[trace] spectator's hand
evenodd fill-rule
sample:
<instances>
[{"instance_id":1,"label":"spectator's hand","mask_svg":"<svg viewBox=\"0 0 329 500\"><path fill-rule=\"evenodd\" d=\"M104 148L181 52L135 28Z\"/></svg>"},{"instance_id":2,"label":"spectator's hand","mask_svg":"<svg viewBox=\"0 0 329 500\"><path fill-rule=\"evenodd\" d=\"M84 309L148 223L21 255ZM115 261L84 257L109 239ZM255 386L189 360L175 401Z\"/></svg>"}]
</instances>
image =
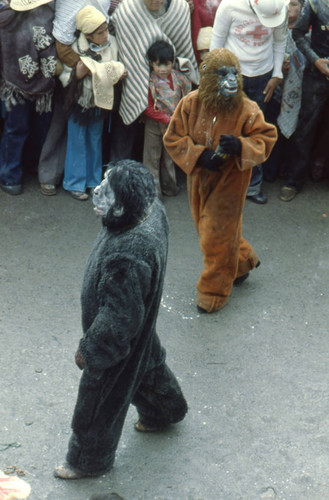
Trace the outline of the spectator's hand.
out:
<instances>
[{"instance_id":1,"label":"spectator's hand","mask_svg":"<svg viewBox=\"0 0 329 500\"><path fill-rule=\"evenodd\" d=\"M190 14L192 14L194 10L194 4L193 0L186 0L189 6L190 10Z\"/></svg>"},{"instance_id":2,"label":"spectator's hand","mask_svg":"<svg viewBox=\"0 0 329 500\"><path fill-rule=\"evenodd\" d=\"M290 65L290 60L285 60L282 65L282 72L285 78L287 76L290 69L291 63Z\"/></svg>"},{"instance_id":3,"label":"spectator's hand","mask_svg":"<svg viewBox=\"0 0 329 500\"><path fill-rule=\"evenodd\" d=\"M314 64L315 66L320 72L328 77L329 77L329 61L328 59L320 58L316 60Z\"/></svg>"},{"instance_id":4,"label":"spectator's hand","mask_svg":"<svg viewBox=\"0 0 329 500\"><path fill-rule=\"evenodd\" d=\"M126 78L128 74L128 71L125 69L123 74L122 75L119 80L122 80Z\"/></svg>"},{"instance_id":5,"label":"spectator's hand","mask_svg":"<svg viewBox=\"0 0 329 500\"><path fill-rule=\"evenodd\" d=\"M198 164L210 171L219 171L219 167L223 165L225 162L225 160L216 154L214 150L211 150L207 149L203 151L198 160Z\"/></svg>"},{"instance_id":6,"label":"spectator's hand","mask_svg":"<svg viewBox=\"0 0 329 500\"><path fill-rule=\"evenodd\" d=\"M79 80L83 78L88 74L90 75L91 74L90 71L86 65L80 60L77 64L76 67L76 78Z\"/></svg>"},{"instance_id":7,"label":"spectator's hand","mask_svg":"<svg viewBox=\"0 0 329 500\"><path fill-rule=\"evenodd\" d=\"M85 361L81 352L80 349L78 349L75 355L75 362L78 367L82 370L85 368Z\"/></svg>"},{"instance_id":8,"label":"spectator's hand","mask_svg":"<svg viewBox=\"0 0 329 500\"><path fill-rule=\"evenodd\" d=\"M273 95L274 91L278 84L282 83L282 79L277 77L272 77L268 82L263 92L264 96L264 102L267 103L269 102Z\"/></svg>"},{"instance_id":9,"label":"spectator's hand","mask_svg":"<svg viewBox=\"0 0 329 500\"><path fill-rule=\"evenodd\" d=\"M240 139L232 135L222 135L219 143L221 151L225 154L236 155L240 156L241 154L241 147L242 149L241 141Z\"/></svg>"}]
</instances>

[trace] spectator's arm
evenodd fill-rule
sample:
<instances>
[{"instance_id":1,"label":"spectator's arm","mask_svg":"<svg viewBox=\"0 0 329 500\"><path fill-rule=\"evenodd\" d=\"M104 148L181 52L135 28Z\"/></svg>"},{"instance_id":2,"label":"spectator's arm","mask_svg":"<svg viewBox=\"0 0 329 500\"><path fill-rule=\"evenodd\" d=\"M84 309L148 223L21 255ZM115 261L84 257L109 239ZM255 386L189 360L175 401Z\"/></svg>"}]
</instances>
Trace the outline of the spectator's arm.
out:
<instances>
[{"instance_id":1,"label":"spectator's arm","mask_svg":"<svg viewBox=\"0 0 329 500\"><path fill-rule=\"evenodd\" d=\"M308 1L307 2L293 29L292 34L298 48L303 54L310 63L314 64L319 57L311 47L310 41L306 38L306 34L309 32L310 27L314 21L315 16L313 11Z\"/></svg>"},{"instance_id":2,"label":"spectator's arm","mask_svg":"<svg viewBox=\"0 0 329 500\"><path fill-rule=\"evenodd\" d=\"M276 78L283 79L282 67L287 43L287 36L288 32L287 23L286 21L284 24L274 29L273 34L273 45L274 65L273 69L272 78Z\"/></svg>"},{"instance_id":3,"label":"spectator's arm","mask_svg":"<svg viewBox=\"0 0 329 500\"><path fill-rule=\"evenodd\" d=\"M154 101L150 90L149 89L148 100L148 105L144 112L144 115L158 122L162 123L166 125L170 122L170 116L169 116L163 112L155 110L154 107Z\"/></svg>"},{"instance_id":4,"label":"spectator's arm","mask_svg":"<svg viewBox=\"0 0 329 500\"><path fill-rule=\"evenodd\" d=\"M80 57L79 56L71 47L71 46L63 44L56 40L56 47L58 58L61 62L68 66L72 68L76 66L76 64L80 61Z\"/></svg>"},{"instance_id":5,"label":"spectator's arm","mask_svg":"<svg viewBox=\"0 0 329 500\"><path fill-rule=\"evenodd\" d=\"M225 44L229 31L231 23L231 14L229 5L229 1L223 0L217 9L213 27L212 38L211 40L210 51L217 48L224 48Z\"/></svg>"}]
</instances>

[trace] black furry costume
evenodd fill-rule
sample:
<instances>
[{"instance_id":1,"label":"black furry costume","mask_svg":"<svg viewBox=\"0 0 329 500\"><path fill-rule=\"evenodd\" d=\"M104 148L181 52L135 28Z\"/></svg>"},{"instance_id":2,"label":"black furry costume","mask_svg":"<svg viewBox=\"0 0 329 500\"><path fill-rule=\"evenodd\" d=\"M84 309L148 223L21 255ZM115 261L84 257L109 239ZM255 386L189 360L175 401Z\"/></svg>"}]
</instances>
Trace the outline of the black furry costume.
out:
<instances>
[{"instance_id":1,"label":"black furry costume","mask_svg":"<svg viewBox=\"0 0 329 500\"><path fill-rule=\"evenodd\" d=\"M79 392L72 423L73 434L70 440L67 458L68 464L79 471L93 475L99 475L111 468L130 402L137 407L140 422L147 426L160 427L183 420L187 410L186 402L176 379L165 363L165 352L161 345L155 329L162 292L167 257L168 225L164 207L158 200L152 175L140 164L127 159L116 164L96 191L93 203L101 205L102 197L109 184L114 192L116 201L103 217L103 225L86 265L81 297L83 333L79 348L84 361L84 370L80 383Z\"/></svg>"}]
</instances>

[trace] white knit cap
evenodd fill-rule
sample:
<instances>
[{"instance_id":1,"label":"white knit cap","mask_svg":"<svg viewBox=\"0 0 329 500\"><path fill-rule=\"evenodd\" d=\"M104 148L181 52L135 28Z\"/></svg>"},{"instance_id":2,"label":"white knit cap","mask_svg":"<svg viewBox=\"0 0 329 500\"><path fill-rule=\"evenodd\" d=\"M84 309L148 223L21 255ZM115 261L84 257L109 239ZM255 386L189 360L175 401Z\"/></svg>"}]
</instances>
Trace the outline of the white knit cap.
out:
<instances>
[{"instance_id":1,"label":"white knit cap","mask_svg":"<svg viewBox=\"0 0 329 500\"><path fill-rule=\"evenodd\" d=\"M198 35L196 44L197 46L197 50L206 50L210 48L211 39L212 35L213 28L210 26L206 27L204 27L200 28Z\"/></svg>"},{"instance_id":2,"label":"white knit cap","mask_svg":"<svg viewBox=\"0 0 329 500\"><path fill-rule=\"evenodd\" d=\"M79 11L76 17L76 24L78 30L85 34L90 34L99 28L102 24L106 22L106 18L102 12L101 12L93 6L88 5Z\"/></svg>"},{"instance_id":3,"label":"white knit cap","mask_svg":"<svg viewBox=\"0 0 329 500\"><path fill-rule=\"evenodd\" d=\"M31 10L40 6L47 3L49 3L53 0L11 0L10 2L10 6L13 10L20 11L26 11Z\"/></svg>"}]
</instances>

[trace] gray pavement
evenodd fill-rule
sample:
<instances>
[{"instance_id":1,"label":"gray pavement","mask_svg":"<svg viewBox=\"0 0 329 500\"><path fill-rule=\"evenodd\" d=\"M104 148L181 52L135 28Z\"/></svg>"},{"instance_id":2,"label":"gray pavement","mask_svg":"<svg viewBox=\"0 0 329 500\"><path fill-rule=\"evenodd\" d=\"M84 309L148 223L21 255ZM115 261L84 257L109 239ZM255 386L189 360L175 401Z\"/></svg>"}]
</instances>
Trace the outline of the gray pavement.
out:
<instances>
[{"instance_id":1,"label":"gray pavement","mask_svg":"<svg viewBox=\"0 0 329 500\"><path fill-rule=\"evenodd\" d=\"M31 500L86 500L94 493L118 492L125 500L247 500L267 499L320 500L329 499L329 356L328 305L329 259L329 192L327 183L310 184L290 203L279 202L280 182L264 185L270 202L262 207L246 202L243 234L254 246L262 263L244 284L234 289L228 305L219 313L199 316L195 307L195 285L202 267L198 238L193 226L184 189L177 198L164 199L170 223L170 248L165 287L158 323L158 332L167 351L168 363L178 377L189 404L189 413L184 421L161 435L145 435L134 432L135 408L130 408L112 472L100 478L67 482L52 478L53 467L64 460L80 374L74 363L74 354L81 334L79 295L84 265L101 222L93 213L91 201L78 202L61 190L55 198L40 195L36 178L29 178L22 196L11 197L0 191L0 384L0 469L15 465L26 473L25 478L32 487Z\"/></svg>"}]
</instances>

